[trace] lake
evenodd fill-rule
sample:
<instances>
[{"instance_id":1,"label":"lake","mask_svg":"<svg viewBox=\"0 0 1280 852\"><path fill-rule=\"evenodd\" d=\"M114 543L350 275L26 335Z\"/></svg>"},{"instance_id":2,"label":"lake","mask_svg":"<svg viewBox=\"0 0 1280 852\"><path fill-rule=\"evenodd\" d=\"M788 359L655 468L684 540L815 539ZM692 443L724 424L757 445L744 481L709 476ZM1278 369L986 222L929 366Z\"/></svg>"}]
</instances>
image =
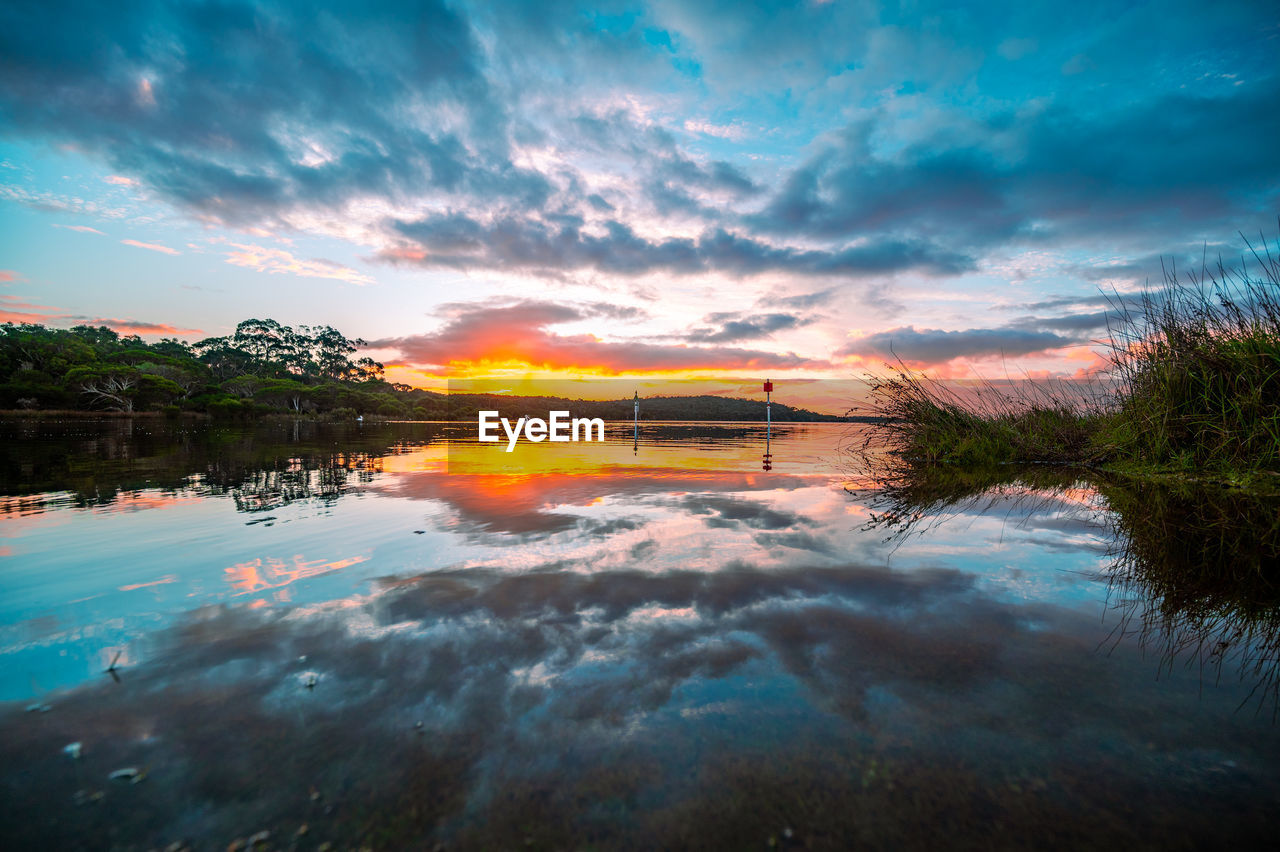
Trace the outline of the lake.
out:
<instances>
[{"instance_id":1,"label":"lake","mask_svg":"<svg viewBox=\"0 0 1280 852\"><path fill-rule=\"evenodd\" d=\"M7 848L225 848L256 835L269 848L803 848L1184 847L1265 844L1280 826L1280 731L1275 720L1279 596L1260 569L1275 558L1277 503L1256 500L1206 517L1208 500L1035 471L952 492L893 490L854 475L847 452L861 428L851 424L775 424L769 438L758 424L641 424L610 424L604 444L479 445L472 424L276 422L247 426L141 419L0 422L0 844Z\"/></svg>"}]
</instances>

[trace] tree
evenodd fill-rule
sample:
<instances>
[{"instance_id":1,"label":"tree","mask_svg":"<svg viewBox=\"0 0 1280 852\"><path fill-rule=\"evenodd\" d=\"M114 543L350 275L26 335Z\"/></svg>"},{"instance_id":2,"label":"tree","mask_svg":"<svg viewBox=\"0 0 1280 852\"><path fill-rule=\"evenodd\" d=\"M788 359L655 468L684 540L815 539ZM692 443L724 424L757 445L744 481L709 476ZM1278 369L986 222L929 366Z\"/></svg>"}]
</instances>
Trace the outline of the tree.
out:
<instances>
[{"instance_id":1,"label":"tree","mask_svg":"<svg viewBox=\"0 0 1280 852\"><path fill-rule=\"evenodd\" d=\"M156 402L165 403L182 394L182 387L170 380L135 367L122 365L101 365L88 367L79 367L69 371L65 379L66 383L89 397L92 405L104 404L109 409L132 413L137 405Z\"/></svg>"},{"instance_id":2,"label":"tree","mask_svg":"<svg viewBox=\"0 0 1280 852\"><path fill-rule=\"evenodd\" d=\"M273 404L281 404L296 411L301 411L310 394L310 388L298 381L285 379L276 381L263 386L254 397Z\"/></svg>"},{"instance_id":3,"label":"tree","mask_svg":"<svg viewBox=\"0 0 1280 852\"><path fill-rule=\"evenodd\" d=\"M66 382L88 396L93 404L106 403L109 409L132 412L141 380L141 374L136 368L124 366L113 367L80 367L69 371L66 377Z\"/></svg>"}]
</instances>

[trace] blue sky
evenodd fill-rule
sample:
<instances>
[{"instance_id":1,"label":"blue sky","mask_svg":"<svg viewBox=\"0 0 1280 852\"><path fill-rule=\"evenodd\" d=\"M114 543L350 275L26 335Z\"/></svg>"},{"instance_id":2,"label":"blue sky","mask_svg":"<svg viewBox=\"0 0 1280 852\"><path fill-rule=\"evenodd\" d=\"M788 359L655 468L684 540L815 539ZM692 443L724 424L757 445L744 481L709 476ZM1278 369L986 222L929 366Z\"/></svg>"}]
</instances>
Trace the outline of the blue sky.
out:
<instances>
[{"instance_id":1,"label":"blue sky","mask_svg":"<svg viewBox=\"0 0 1280 852\"><path fill-rule=\"evenodd\" d=\"M851 376L894 352L948 375L1017 368L1070 375L1097 362L1088 344L1106 332L1101 287L1128 291L1160 276L1160 258L1198 264L1203 251L1238 259L1245 234L1274 233L1280 208L1280 15L1271 3L1043 4L1012 10L1007 4L739 3L358 3L284 4L125 2L7 2L0 12L0 316L63 325L86 321L191 339L226 332L247 316L333 326L371 341L404 381L488 368L620 373L770 371L780 376Z\"/></svg>"}]
</instances>

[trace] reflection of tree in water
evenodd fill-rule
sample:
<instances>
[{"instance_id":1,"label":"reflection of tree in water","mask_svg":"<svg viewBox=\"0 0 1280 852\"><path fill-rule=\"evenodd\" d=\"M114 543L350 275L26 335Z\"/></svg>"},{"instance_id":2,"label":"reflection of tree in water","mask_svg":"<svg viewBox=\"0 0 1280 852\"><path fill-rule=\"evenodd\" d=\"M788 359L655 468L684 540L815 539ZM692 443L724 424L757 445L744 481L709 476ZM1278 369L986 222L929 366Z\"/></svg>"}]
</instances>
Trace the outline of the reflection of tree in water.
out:
<instances>
[{"instance_id":1,"label":"reflection of tree in water","mask_svg":"<svg viewBox=\"0 0 1280 852\"><path fill-rule=\"evenodd\" d=\"M383 469L383 457L365 453L339 453L328 457L288 459L285 468L242 472L238 482L233 475L221 479L231 485L212 489L232 496L237 510L247 512L270 511L300 500L317 499L326 502L335 501L353 487L370 483Z\"/></svg>"},{"instance_id":2,"label":"reflection of tree in water","mask_svg":"<svg viewBox=\"0 0 1280 852\"><path fill-rule=\"evenodd\" d=\"M123 494L149 489L178 493L232 494L241 510L267 509L309 497L335 498L378 475L384 457L442 438L440 426L408 423L369 424L274 421L244 425L198 422L149 420L145 423L123 419L99 421L0 421L0 495L41 500L56 494L80 506L109 505Z\"/></svg>"},{"instance_id":3,"label":"reflection of tree in water","mask_svg":"<svg viewBox=\"0 0 1280 852\"><path fill-rule=\"evenodd\" d=\"M891 544L928 532L950 519L999 513L1029 526L1033 517L1055 512L1082 528L1091 527L1112 539L1103 575L1111 584L1111 604L1121 617L1114 634L1115 642L1131 635L1145 648L1159 652L1162 670L1179 665L1196 668L1215 681L1231 670L1256 684L1250 699L1280 714L1280 499L1191 484L1124 483L1098 472L1043 467L1004 467L973 470L950 466L890 468L880 477L874 478L856 492L866 497L872 518L866 527L888 531Z\"/></svg>"}]
</instances>

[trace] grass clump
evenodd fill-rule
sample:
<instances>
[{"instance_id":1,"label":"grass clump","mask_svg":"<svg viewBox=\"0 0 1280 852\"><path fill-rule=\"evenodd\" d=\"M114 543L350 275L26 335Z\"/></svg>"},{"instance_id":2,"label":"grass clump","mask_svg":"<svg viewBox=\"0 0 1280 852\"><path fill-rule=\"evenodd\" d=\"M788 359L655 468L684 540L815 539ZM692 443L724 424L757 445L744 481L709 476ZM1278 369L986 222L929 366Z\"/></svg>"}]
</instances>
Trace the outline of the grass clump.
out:
<instances>
[{"instance_id":1,"label":"grass clump","mask_svg":"<svg viewBox=\"0 0 1280 852\"><path fill-rule=\"evenodd\" d=\"M887 376L872 376L867 412L880 420L866 437L862 457L888 452L911 466L944 463L973 465L1042 462L1101 465L1131 471L1204 470L1238 478L1241 472L1280 471L1280 257L1250 247L1258 271L1201 268L1199 273L1178 276L1176 269L1164 268L1163 287L1133 297L1111 294L1107 346L1108 369L1085 380L941 382L897 364Z\"/></svg>"}]
</instances>

